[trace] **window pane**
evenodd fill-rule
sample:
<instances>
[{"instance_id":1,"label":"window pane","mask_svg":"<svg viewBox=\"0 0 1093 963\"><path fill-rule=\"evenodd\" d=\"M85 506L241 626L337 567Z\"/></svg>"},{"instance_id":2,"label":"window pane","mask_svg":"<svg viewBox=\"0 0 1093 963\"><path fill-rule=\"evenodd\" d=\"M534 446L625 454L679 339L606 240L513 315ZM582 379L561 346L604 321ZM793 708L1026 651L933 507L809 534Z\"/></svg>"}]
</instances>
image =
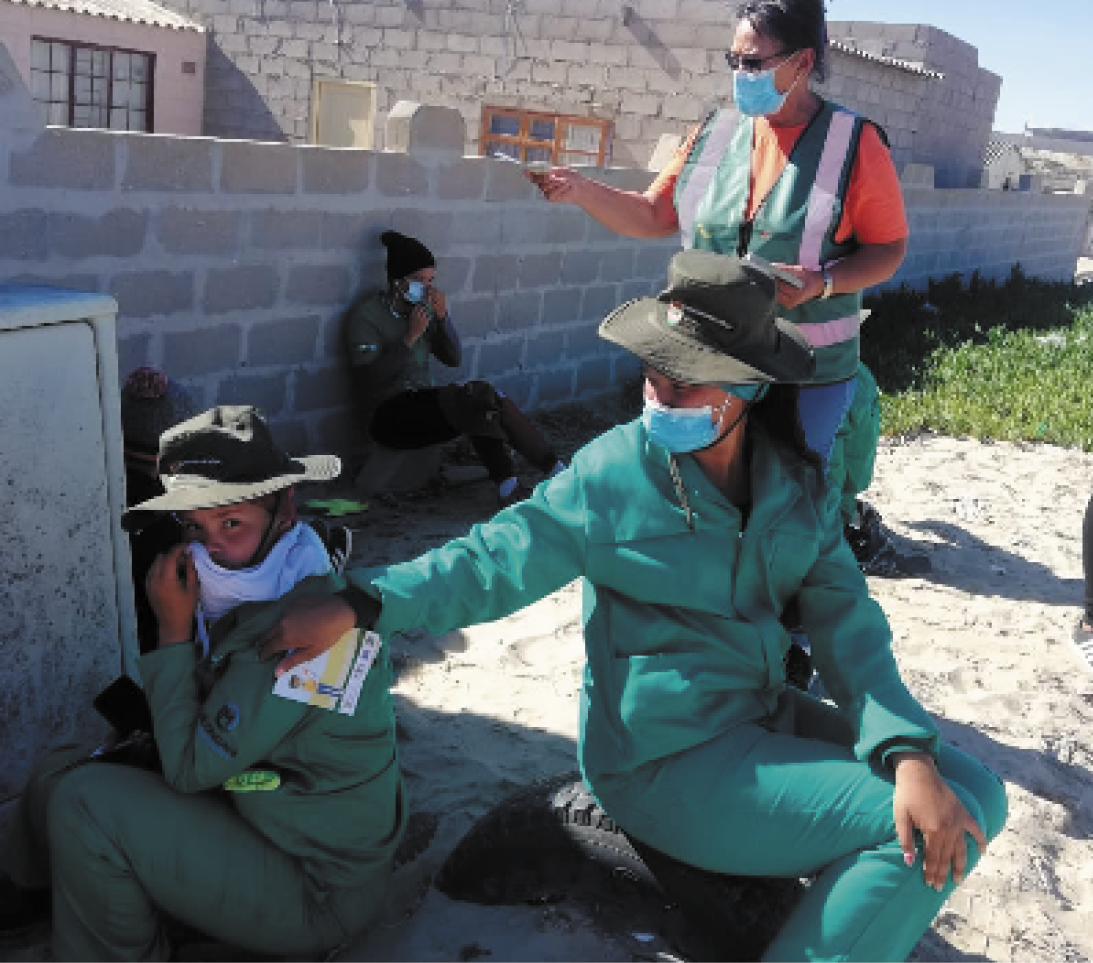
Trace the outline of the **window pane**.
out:
<instances>
[{"instance_id":1,"label":"window pane","mask_svg":"<svg viewBox=\"0 0 1093 963\"><path fill-rule=\"evenodd\" d=\"M525 160L529 162L543 162L552 163L553 153L551 148L545 147L528 147L525 152Z\"/></svg>"},{"instance_id":2,"label":"window pane","mask_svg":"<svg viewBox=\"0 0 1093 963\"><path fill-rule=\"evenodd\" d=\"M67 102L68 96L69 78L65 75L55 73L50 75L50 99L56 101Z\"/></svg>"},{"instance_id":3,"label":"window pane","mask_svg":"<svg viewBox=\"0 0 1093 963\"><path fill-rule=\"evenodd\" d=\"M601 128L598 126L570 123L567 130L565 140L565 146L570 149L589 152L598 152L601 138Z\"/></svg>"},{"instance_id":4,"label":"window pane","mask_svg":"<svg viewBox=\"0 0 1093 963\"><path fill-rule=\"evenodd\" d=\"M49 74L34 70L31 71L31 93L35 100L42 102L46 102L50 100L51 83Z\"/></svg>"},{"instance_id":5,"label":"window pane","mask_svg":"<svg viewBox=\"0 0 1093 963\"><path fill-rule=\"evenodd\" d=\"M108 85L105 79L97 78L92 79L92 102L97 105L105 105L108 97Z\"/></svg>"},{"instance_id":6,"label":"window pane","mask_svg":"<svg viewBox=\"0 0 1093 963\"><path fill-rule=\"evenodd\" d=\"M73 112L73 125L79 127L84 127L88 126L89 108L82 105L75 105Z\"/></svg>"},{"instance_id":7,"label":"window pane","mask_svg":"<svg viewBox=\"0 0 1093 963\"><path fill-rule=\"evenodd\" d=\"M142 109L146 106L147 94L147 85L141 84L133 84L130 89L128 101L128 107L136 109Z\"/></svg>"},{"instance_id":8,"label":"window pane","mask_svg":"<svg viewBox=\"0 0 1093 963\"><path fill-rule=\"evenodd\" d=\"M129 113L129 125L128 129L134 131L148 131L147 118L147 113L143 110L131 110Z\"/></svg>"},{"instance_id":9,"label":"window pane","mask_svg":"<svg viewBox=\"0 0 1093 963\"><path fill-rule=\"evenodd\" d=\"M123 108L113 108L110 112L110 128L114 130L128 130L128 111Z\"/></svg>"},{"instance_id":10,"label":"window pane","mask_svg":"<svg viewBox=\"0 0 1093 963\"><path fill-rule=\"evenodd\" d=\"M32 40L31 57L31 65L33 69L40 70L48 70L50 62L50 45L45 42L37 40Z\"/></svg>"},{"instance_id":11,"label":"window pane","mask_svg":"<svg viewBox=\"0 0 1093 963\"><path fill-rule=\"evenodd\" d=\"M116 81L120 80L125 81L129 79L129 70L131 55L125 53L115 52L113 59L113 76Z\"/></svg>"},{"instance_id":12,"label":"window pane","mask_svg":"<svg viewBox=\"0 0 1093 963\"><path fill-rule=\"evenodd\" d=\"M51 65L53 70L68 73L70 68L70 49L69 45L62 43L51 43Z\"/></svg>"},{"instance_id":13,"label":"window pane","mask_svg":"<svg viewBox=\"0 0 1093 963\"><path fill-rule=\"evenodd\" d=\"M559 164L565 166L596 166L598 160L597 155L569 152L560 152L559 160Z\"/></svg>"},{"instance_id":14,"label":"window pane","mask_svg":"<svg viewBox=\"0 0 1093 963\"><path fill-rule=\"evenodd\" d=\"M494 141L486 141L483 150L483 156L493 156L500 154L518 160L520 157L520 149L518 145L509 143L505 143Z\"/></svg>"},{"instance_id":15,"label":"window pane","mask_svg":"<svg viewBox=\"0 0 1093 963\"><path fill-rule=\"evenodd\" d=\"M532 119L530 126L530 137L535 140L546 140L553 141L555 129L555 121L552 119Z\"/></svg>"},{"instance_id":16,"label":"window pane","mask_svg":"<svg viewBox=\"0 0 1093 963\"><path fill-rule=\"evenodd\" d=\"M83 76L76 76L74 83L74 95L77 103L85 104L91 101L91 82L90 78Z\"/></svg>"},{"instance_id":17,"label":"window pane","mask_svg":"<svg viewBox=\"0 0 1093 963\"><path fill-rule=\"evenodd\" d=\"M49 108L47 123L53 125L68 125L68 105L64 103L50 103Z\"/></svg>"},{"instance_id":18,"label":"window pane","mask_svg":"<svg viewBox=\"0 0 1093 963\"><path fill-rule=\"evenodd\" d=\"M78 73L85 74L90 73L91 63L91 50L87 48L77 47L75 52L76 58L76 69Z\"/></svg>"},{"instance_id":19,"label":"window pane","mask_svg":"<svg viewBox=\"0 0 1093 963\"><path fill-rule=\"evenodd\" d=\"M145 82L149 79L149 71L150 58L148 55L138 54L133 54L131 60L131 77L134 81Z\"/></svg>"},{"instance_id":20,"label":"window pane","mask_svg":"<svg viewBox=\"0 0 1093 963\"><path fill-rule=\"evenodd\" d=\"M96 77L104 77L108 76L108 52L101 50L94 50L92 53L92 62L93 72Z\"/></svg>"},{"instance_id":21,"label":"window pane","mask_svg":"<svg viewBox=\"0 0 1093 963\"><path fill-rule=\"evenodd\" d=\"M494 114L490 117L489 130L490 133L510 136L518 136L520 131L520 120L518 116L499 114Z\"/></svg>"}]
</instances>

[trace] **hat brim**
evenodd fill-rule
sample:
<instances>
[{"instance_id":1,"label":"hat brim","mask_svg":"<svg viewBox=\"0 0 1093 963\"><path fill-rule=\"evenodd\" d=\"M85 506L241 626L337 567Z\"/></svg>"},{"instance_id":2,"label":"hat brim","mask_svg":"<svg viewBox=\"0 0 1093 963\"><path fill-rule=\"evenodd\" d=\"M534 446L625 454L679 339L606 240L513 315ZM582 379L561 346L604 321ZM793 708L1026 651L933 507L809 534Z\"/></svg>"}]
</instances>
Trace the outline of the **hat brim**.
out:
<instances>
[{"instance_id":1,"label":"hat brim","mask_svg":"<svg viewBox=\"0 0 1093 963\"><path fill-rule=\"evenodd\" d=\"M291 459L302 468L299 473L285 474L257 482L243 483L222 482L195 476L166 476L162 478L166 493L132 506L121 516L122 529L129 531L142 527L154 513L196 510L219 507L261 497L301 483L327 481L337 477L341 469L340 458L330 455L319 455Z\"/></svg>"},{"instance_id":2,"label":"hat brim","mask_svg":"<svg viewBox=\"0 0 1093 963\"><path fill-rule=\"evenodd\" d=\"M777 330L776 351L757 351L751 355L742 350L732 354L697 341L686 329L674 329L667 319L671 304L657 298L645 297L626 302L605 318L599 327L599 336L621 346L672 379L689 384L760 384L774 382L794 383L807 381L815 369L814 352L799 328L781 317L772 319Z\"/></svg>"}]
</instances>

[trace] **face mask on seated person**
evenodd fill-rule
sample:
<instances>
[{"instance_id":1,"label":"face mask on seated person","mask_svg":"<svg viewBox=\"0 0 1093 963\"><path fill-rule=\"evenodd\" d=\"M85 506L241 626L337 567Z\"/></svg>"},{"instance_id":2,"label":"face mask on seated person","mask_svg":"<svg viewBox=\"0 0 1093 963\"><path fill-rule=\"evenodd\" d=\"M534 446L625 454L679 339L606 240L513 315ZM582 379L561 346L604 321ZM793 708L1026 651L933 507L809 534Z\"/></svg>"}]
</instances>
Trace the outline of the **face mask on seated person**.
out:
<instances>
[{"instance_id":1,"label":"face mask on seated person","mask_svg":"<svg viewBox=\"0 0 1093 963\"><path fill-rule=\"evenodd\" d=\"M426 287L424 282L417 280L409 280L404 295L405 300L413 304L420 304L424 299Z\"/></svg>"},{"instance_id":2,"label":"face mask on seated person","mask_svg":"<svg viewBox=\"0 0 1093 963\"><path fill-rule=\"evenodd\" d=\"M718 441L722 434L721 422L725 407L729 404L731 397L715 409L709 405L697 408L674 408L665 406L654 400L646 398L642 418L643 425L653 440L674 454L690 453L706 448ZM730 396L738 397L747 403L740 417L746 412L751 403L760 397L764 385L720 385ZM724 434L732 430L734 424Z\"/></svg>"}]
</instances>

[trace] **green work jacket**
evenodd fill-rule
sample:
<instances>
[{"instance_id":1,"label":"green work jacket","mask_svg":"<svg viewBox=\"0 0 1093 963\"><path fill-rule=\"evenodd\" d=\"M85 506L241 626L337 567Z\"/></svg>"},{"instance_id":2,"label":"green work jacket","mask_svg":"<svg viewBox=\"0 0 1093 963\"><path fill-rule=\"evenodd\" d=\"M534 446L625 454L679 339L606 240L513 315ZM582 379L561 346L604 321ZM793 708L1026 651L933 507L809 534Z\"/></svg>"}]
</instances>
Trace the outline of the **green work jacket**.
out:
<instances>
[{"instance_id":1,"label":"green work jacket","mask_svg":"<svg viewBox=\"0 0 1093 963\"><path fill-rule=\"evenodd\" d=\"M344 715L273 695L275 661L258 658L259 638L275 623L291 600L331 594L345 584L335 576L310 576L276 602L242 604L211 626L209 655L203 658L193 645L181 644L154 651L139 659L140 675L153 712L154 731L167 783L180 792L216 791L231 777L245 771L264 770L278 774L281 784L274 790L230 793L239 815L282 850L298 858L319 894L331 887L386 887L394 854L408 814L397 758L394 713L389 691L390 665L385 646L377 657L362 688L355 714Z\"/></svg>"},{"instance_id":2,"label":"green work jacket","mask_svg":"<svg viewBox=\"0 0 1093 963\"><path fill-rule=\"evenodd\" d=\"M691 512L691 528L670 474L669 456L636 421L605 433L576 454L568 470L540 484L531 497L451 542L412 561L382 569L349 573L350 581L383 599L376 630L385 636L420 625L437 634L508 615L577 578L583 578L586 661L583 683L580 758L585 775L593 786L599 775L624 773L653 760L679 753L746 722L783 729L784 658L791 640L778 619L789 600L796 597L820 675L856 733L856 753L861 759L882 758L897 747L937 750L937 728L902 683L890 650L890 630L843 538L836 493L827 493L816 471L772 440L756 422L748 426L753 502L746 526L739 511L714 487L691 456L679 457L681 483Z\"/></svg>"},{"instance_id":3,"label":"green work jacket","mask_svg":"<svg viewBox=\"0 0 1093 963\"><path fill-rule=\"evenodd\" d=\"M859 246L853 236L842 242L835 241L857 152L864 118L826 100L795 143L782 173L747 225L745 218L751 187L751 160L754 120L745 116L737 122L734 112L722 110L711 115L703 126L675 185L674 203L680 224L682 246L732 255L754 252L767 260L818 270L854 252ZM793 309L780 309L778 313L798 325L816 352L816 368L811 384L838 383L854 376L858 364L861 292L808 301Z\"/></svg>"}]
</instances>

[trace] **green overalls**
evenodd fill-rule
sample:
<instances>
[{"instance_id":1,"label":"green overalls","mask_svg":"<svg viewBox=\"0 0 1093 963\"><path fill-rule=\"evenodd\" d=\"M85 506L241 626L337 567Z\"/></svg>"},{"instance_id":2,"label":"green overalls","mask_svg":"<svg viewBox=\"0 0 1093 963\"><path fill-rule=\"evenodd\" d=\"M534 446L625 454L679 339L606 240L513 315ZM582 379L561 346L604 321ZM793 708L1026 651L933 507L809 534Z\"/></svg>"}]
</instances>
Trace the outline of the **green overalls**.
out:
<instances>
[{"instance_id":1,"label":"green overalls","mask_svg":"<svg viewBox=\"0 0 1093 963\"><path fill-rule=\"evenodd\" d=\"M9 872L18 885L53 887L53 955L58 960L152 960L169 958L162 922L165 914L222 941L258 953L297 956L327 951L362 930L381 908L408 811L397 760L388 656L384 647L368 674L354 715L324 710L272 695L275 661L258 659L257 642L293 599L328 594L345 584L334 576L310 577L277 602L243 604L213 624L209 657L201 658L192 645L176 645L144 655L138 664L152 711L164 774L94 761L63 771L94 748L66 746L41 760L19 804L8 857ZM242 773L250 773L251 791L225 791L224 783Z\"/></svg>"},{"instance_id":2,"label":"green overalls","mask_svg":"<svg viewBox=\"0 0 1093 963\"><path fill-rule=\"evenodd\" d=\"M679 457L680 482L693 530L671 476L668 456L635 422L608 432L577 454L568 470L538 486L533 496L440 548L380 572L349 572L349 580L383 599L376 630L385 636L420 625L436 634L506 616L581 576L584 580L585 665L579 755L584 776L612 817L631 834L684 861L716 871L756 875L820 875L770 950L770 959L899 959L907 956L952 888L940 895L923 882L921 866L905 867L897 840L891 810L893 779L883 760L896 749L919 748L936 755L943 773L990 837L999 832L1007 809L1001 783L973 759L939 744L936 726L901 681L890 650L890 632L842 536L835 492L825 489L815 470L774 443L756 422L748 426L753 504L747 519L715 489L690 455ZM784 659L790 640L778 617L795 596L822 680L839 704L833 708L786 687ZM969 839L971 863L979 857Z\"/></svg>"}]
</instances>

